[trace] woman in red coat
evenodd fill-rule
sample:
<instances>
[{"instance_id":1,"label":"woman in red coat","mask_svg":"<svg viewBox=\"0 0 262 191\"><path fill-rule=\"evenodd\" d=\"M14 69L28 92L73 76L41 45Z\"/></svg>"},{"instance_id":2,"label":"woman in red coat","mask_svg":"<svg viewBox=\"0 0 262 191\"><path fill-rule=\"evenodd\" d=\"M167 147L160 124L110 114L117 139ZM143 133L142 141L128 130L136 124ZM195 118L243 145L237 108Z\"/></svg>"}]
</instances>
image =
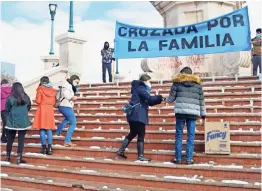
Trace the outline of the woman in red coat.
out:
<instances>
[{"instance_id":1,"label":"woman in red coat","mask_svg":"<svg viewBox=\"0 0 262 191\"><path fill-rule=\"evenodd\" d=\"M39 129L40 131L40 137L42 146L42 150L41 153L44 154L52 155L52 138L53 140L52 130L56 130L55 129L54 106L56 102L56 91L53 87L52 89L52 85L50 82L48 77L45 76L40 79L40 83L38 88L37 89L36 99L35 101L38 105L36 113L32 127L34 129ZM46 135L47 133L48 144L48 148L46 148Z\"/></svg>"}]
</instances>

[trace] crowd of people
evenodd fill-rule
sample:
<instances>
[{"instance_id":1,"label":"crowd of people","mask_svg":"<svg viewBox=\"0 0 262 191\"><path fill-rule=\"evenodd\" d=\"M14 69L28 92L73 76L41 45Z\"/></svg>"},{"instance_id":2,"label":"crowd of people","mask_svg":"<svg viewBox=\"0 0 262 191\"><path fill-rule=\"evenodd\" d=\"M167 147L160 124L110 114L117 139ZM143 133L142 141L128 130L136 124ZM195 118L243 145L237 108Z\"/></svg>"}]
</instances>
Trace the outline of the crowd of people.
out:
<instances>
[{"instance_id":1,"label":"crowd of people","mask_svg":"<svg viewBox=\"0 0 262 191\"><path fill-rule=\"evenodd\" d=\"M17 131L18 134L17 164L26 163L22 158L24 146L24 141L27 129L31 128L35 130L39 130L41 146L40 152L45 155L52 155L53 133L55 130L56 135L60 136L65 126L69 123L69 127L65 136L64 143L65 148L77 146L71 142L72 135L76 127L77 122L73 107L74 103L77 99L78 86L80 79L78 76L74 75L67 79L64 83L58 90L54 89L52 84L47 76L41 77L39 86L36 91L35 103L37 104L37 109L32 124L28 114L31 108L31 100L25 92L21 83L17 82L11 85L4 78L1 83L1 113L3 125L1 140L3 144L7 142L6 149L6 161L10 161L12 147ZM148 119L149 106L154 106L163 102L170 103L176 101L175 114L176 112L176 131L175 154L175 158L172 162L178 164L182 164L182 143L183 129L186 122L187 126L188 136L186 151L186 164L190 164L194 163L193 158L195 129L196 125L196 120L199 116L205 119L206 113L203 92L199 77L192 74L192 70L186 66L180 73L174 77L172 86L170 90L170 95L165 98L161 95L151 95L151 77L144 73L138 80L134 80L131 85L131 96L130 103L132 111L126 115L130 128L130 133L125 138L121 146L116 154L117 158L121 158L128 159L124 153L130 142L137 136L137 144L138 160L143 161L151 161L144 156L144 141ZM54 111L56 106L58 106L58 110L65 118L56 128L55 123Z\"/></svg>"},{"instance_id":2,"label":"crowd of people","mask_svg":"<svg viewBox=\"0 0 262 191\"><path fill-rule=\"evenodd\" d=\"M5 78L1 82L1 115L3 124L1 142L3 143L7 143L6 148L6 161L10 162L12 147L17 132L18 134L17 165L25 162L22 157L24 146L24 141L27 129L31 128L34 129L39 130L40 140L42 146L41 153L43 154L52 155L53 130L56 130L56 135L61 135L63 128L69 123L70 125L67 131L64 142L65 147L77 146L71 142L72 135L76 127L76 117L73 108L74 102L77 98L75 94L77 93L78 89L77 87L81 79L76 75L72 75L69 79L67 79L58 91L54 89L52 84L47 76L45 76L40 79L40 83L36 91L35 103L37 104L37 108L33 123L30 120L28 113L31 108L31 100L24 90L22 84L18 82L13 83L11 86ZM57 104L59 101L59 105L58 109L65 118L60 125L56 129L54 113L54 108ZM47 145L46 142L46 135L47 137Z\"/></svg>"}]
</instances>

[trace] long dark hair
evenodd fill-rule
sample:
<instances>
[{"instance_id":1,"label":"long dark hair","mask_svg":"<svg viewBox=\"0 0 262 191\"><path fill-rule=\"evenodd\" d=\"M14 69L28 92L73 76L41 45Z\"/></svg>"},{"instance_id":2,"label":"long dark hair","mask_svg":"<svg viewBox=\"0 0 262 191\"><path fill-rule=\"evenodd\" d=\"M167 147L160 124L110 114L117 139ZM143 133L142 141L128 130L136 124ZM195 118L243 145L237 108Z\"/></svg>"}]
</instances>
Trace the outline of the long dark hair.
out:
<instances>
[{"instance_id":1,"label":"long dark hair","mask_svg":"<svg viewBox=\"0 0 262 191\"><path fill-rule=\"evenodd\" d=\"M73 75L68 79L66 80L72 85L74 80L80 80L79 76L75 75Z\"/></svg>"},{"instance_id":2,"label":"long dark hair","mask_svg":"<svg viewBox=\"0 0 262 191\"><path fill-rule=\"evenodd\" d=\"M27 99L27 95L24 91L24 89L21 83L17 82L15 82L12 87L12 90L11 95L16 99L17 103L17 105L23 105L27 104L28 98Z\"/></svg>"},{"instance_id":3,"label":"long dark hair","mask_svg":"<svg viewBox=\"0 0 262 191\"><path fill-rule=\"evenodd\" d=\"M73 85L73 81L76 80L80 80L79 76L76 75L72 75L68 80L67 78L68 84L69 82L72 86L72 88L75 94L77 92L77 88Z\"/></svg>"},{"instance_id":4,"label":"long dark hair","mask_svg":"<svg viewBox=\"0 0 262 191\"><path fill-rule=\"evenodd\" d=\"M7 79L2 79L1 81L1 85L6 84L8 84L9 83Z\"/></svg>"},{"instance_id":5,"label":"long dark hair","mask_svg":"<svg viewBox=\"0 0 262 191\"><path fill-rule=\"evenodd\" d=\"M48 84L50 82L48 77L47 76L43 76L40 80L40 82L39 86L43 85L44 84Z\"/></svg>"}]
</instances>

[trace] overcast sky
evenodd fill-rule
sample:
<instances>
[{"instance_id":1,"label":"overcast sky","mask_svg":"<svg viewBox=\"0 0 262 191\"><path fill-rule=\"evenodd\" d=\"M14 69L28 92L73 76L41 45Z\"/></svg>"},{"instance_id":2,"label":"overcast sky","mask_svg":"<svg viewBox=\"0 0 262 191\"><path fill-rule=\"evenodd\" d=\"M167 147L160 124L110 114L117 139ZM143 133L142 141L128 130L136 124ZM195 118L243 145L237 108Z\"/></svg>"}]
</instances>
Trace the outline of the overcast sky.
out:
<instances>
[{"instance_id":1,"label":"overcast sky","mask_svg":"<svg viewBox=\"0 0 262 191\"><path fill-rule=\"evenodd\" d=\"M19 80L23 81L27 81L43 72L44 66L40 57L48 55L50 46L50 17L48 7L49 1L36 1L28 2L23 1L17 2L2 2L1 9L1 61L9 62L16 64L16 73ZM74 16L76 34L84 36L87 42L84 48L84 72L82 81L87 82L101 82L101 60L100 51L103 45L104 41L109 41L112 45L114 37L114 31L115 21L117 20L134 25L138 25L150 27L163 27L163 20L160 15L149 2L78 2L74 2L75 6L75 18ZM55 36L65 33L68 29L68 18L69 2L61 2L54 2L58 4L57 13L55 17ZM248 1L251 31L253 37L255 34L255 29L261 26L261 1L254 1ZM142 72L140 65L141 59L119 60L119 68L121 74L127 74L131 71L131 75L136 76ZM59 48L55 42L55 54L58 54Z\"/></svg>"}]
</instances>

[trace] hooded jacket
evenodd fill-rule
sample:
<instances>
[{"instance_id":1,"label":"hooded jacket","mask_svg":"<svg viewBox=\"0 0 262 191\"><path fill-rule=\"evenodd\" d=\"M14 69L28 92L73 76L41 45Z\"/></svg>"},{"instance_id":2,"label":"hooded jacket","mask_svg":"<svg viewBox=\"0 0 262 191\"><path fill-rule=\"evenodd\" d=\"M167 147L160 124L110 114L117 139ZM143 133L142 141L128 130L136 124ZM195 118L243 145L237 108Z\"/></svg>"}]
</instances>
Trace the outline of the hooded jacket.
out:
<instances>
[{"instance_id":1,"label":"hooded jacket","mask_svg":"<svg viewBox=\"0 0 262 191\"><path fill-rule=\"evenodd\" d=\"M160 95L154 96L150 96L150 95L147 91L146 86L144 82L135 80L131 84L131 97L130 104L133 105L140 103L140 104L134 107L132 112L129 116L128 114L127 117L128 122L137 121L135 122L140 122L146 125L148 124L148 112L149 106L153 106L161 103L162 101L162 96Z\"/></svg>"},{"instance_id":2,"label":"hooded jacket","mask_svg":"<svg viewBox=\"0 0 262 191\"><path fill-rule=\"evenodd\" d=\"M73 91L73 86L66 80L62 86L62 100L60 104L61 107L69 107L73 108L74 104L73 100L72 99L75 94L74 89Z\"/></svg>"},{"instance_id":3,"label":"hooded jacket","mask_svg":"<svg viewBox=\"0 0 262 191\"><path fill-rule=\"evenodd\" d=\"M5 105L7 101L8 97L10 94L12 90L12 89L11 85L7 84L2 84L1 87L1 111L4 111L5 109Z\"/></svg>"},{"instance_id":4,"label":"hooded jacket","mask_svg":"<svg viewBox=\"0 0 262 191\"><path fill-rule=\"evenodd\" d=\"M173 78L173 84L171 88L169 97L166 98L166 102L171 103L175 101L176 101L175 107L174 111L175 109L176 118L180 118L184 119L189 118L193 119L197 119L198 116L206 116L206 111L203 92L202 87L199 82L201 82L199 77L191 74L187 74L181 73L179 74Z\"/></svg>"},{"instance_id":5,"label":"hooded jacket","mask_svg":"<svg viewBox=\"0 0 262 191\"><path fill-rule=\"evenodd\" d=\"M26 104L24 105L17 105L17 101L15 97L11 95L10 95L7 100L5 107L5 109L8 114L6 125L6 127L4 128L11 130L25 130L31 127L31 122L28 115L28 112L31 108L31 101L29 97L29 96L26 95Z\"/></svg>"},{"instance_id":6,"label":"hooded jacket","mask_svg":"<svg viewBox=\"0 0 262 191\"><path fill-rule=\"evenodd\" d=\"M105 45L106 43L110 44L107 42L104 43L104 47L101 51L102 61L103 64L111 64L112 62L112 57L113 59L112 55L112 52L110 48L108 46L106 49Z\"/></svg>"},{"instance_id":7,"label":"hooded jacket","mask_svg":"<svg viewBox=\"0 0 262 191\"><path fill-rule=\"evenodd\" d=\"M56 102L56 90L51 87L42 86L42 85L37 88L36 100L34 101L38 104L37 109L33 123L32 128L35 129L50 129L54 130L55 128L54 110L54 106Z\"/></svg>"}]
</instances>

